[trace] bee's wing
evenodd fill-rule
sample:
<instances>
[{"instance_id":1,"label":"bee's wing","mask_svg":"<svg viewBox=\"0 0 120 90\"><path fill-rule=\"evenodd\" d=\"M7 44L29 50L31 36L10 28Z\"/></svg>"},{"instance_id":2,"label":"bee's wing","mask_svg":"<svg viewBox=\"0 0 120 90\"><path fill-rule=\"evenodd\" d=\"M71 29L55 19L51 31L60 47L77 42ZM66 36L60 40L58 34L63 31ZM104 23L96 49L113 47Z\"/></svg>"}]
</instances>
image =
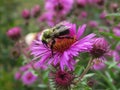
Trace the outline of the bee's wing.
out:
<instances>
[{"instance_id":1,"label":"bee's wing","mask_svg":"<svg viewBox=\"0 0 120 90\"><path fill-rule=\"evenodd\" d=\"M59 32L64 31L69 29L70 27L63 25L61 26L60 27L57 31Z\"/></svg>"},{"instance_id":2,"label":"bee's wing","mask_svg":"<svg viewBox=\"0 0 120 90\"><path fill-rule=\"evenodd\" d=\"M69 33L69 29L70 27L65 26L61 26L59 29L55 30L54 35L62 36L63 35L67 35Z\"/></svg>"},{"instance_id":3,"label":"bee's wing","mask_svg":"<svg viewBox=\"0 0 120 90\"><path fill-rule=\"evenodd\" d=\"M63 21L59 23L55 25L56 26L52 28L55 29L59 30L57 29L61 28L61 26L65 26L65 23L68 23L65 21Z\"/></svg>"},{"instance_id":4,"label":"bee's wing","mask_svg":"<svg viewBox=\"0 0 120 90\"><path fill-rule=\"evenodd\" d=\"M65 21L58 24L54 27L52 28L53 32L54 33L50 35L52 36L59 35L59 36L68 34L69 32L70 27L65 25L66 22Z\"/></svg>"}]
</instances>

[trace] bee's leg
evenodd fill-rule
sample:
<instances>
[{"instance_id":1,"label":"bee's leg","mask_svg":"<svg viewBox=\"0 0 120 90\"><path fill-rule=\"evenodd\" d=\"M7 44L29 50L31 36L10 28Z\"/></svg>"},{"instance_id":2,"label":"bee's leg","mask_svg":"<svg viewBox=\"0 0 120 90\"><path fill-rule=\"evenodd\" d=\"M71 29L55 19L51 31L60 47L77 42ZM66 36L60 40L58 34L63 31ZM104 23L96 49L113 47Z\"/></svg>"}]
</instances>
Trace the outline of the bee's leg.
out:
<instances>
[{"instance_id":1,"label":"bee's leg","mask_svg":"<svg viewBox=\"0 0 120 90\"><path fill-rule=\"evenodd\" d=\"M51 48L50 46L52 53L53 56L53 47L55 43L55 39L53 39L51 44Z\"/></svg>"},{"instance_id":2,"label":"bee's leg","mask_svg":"<svg viewBox=\"0 0 120 90\"><path fill-rule=\"evenodd\" d=\"M47 42L44 40L42 40L42 42L44 45L48 47Z\"/></svg>"}]
</instances>

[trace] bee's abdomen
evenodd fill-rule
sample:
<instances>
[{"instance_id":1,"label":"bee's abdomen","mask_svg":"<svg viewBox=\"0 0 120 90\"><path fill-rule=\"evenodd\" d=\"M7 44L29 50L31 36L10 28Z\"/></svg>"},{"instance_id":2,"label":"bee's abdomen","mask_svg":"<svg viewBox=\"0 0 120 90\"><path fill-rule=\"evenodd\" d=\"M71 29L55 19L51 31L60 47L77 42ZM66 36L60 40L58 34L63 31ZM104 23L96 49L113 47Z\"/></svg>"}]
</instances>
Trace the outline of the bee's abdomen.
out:
<instances>
[{"instance_id":1,"label":"bee's abdomen","mask_svg":"<svg viewBox=\"0 0 120 90\"><path fill-rule=\"evenodd\" d=\"M65 35L69 34L69 29L66 29L66 30L59 32L59 36Z\"/></svg>"}]
</instances>

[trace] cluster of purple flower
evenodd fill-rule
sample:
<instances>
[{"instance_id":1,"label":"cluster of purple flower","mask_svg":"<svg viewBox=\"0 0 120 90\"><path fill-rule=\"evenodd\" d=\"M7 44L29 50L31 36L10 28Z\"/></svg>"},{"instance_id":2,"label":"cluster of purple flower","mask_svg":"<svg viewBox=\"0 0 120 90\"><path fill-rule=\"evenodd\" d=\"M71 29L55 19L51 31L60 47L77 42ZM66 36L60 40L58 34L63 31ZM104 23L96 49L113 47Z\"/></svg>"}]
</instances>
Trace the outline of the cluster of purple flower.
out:
<instances>
[{"instance_id":1,"label":"cluster of purple flower","mask_svg":"<svg viewBox=\"0 0 120 90\"><path fill-rule=\"evenodd\" d=\"M40 13L41 12L40 7L39 5L35 5L31 10L31 11L27 9L24 9L22 12L22 17L27 20L28 19L30 19L30 17L37 17Z\"/></svg>"},{"instance_id":2,"label":"cluster of purple flower","mask_svg":"<svg viewBox=\"0 0 120 90\"><path fill-rule=\"evenodd\" d=\"M61 70L65 70L64 69L66 65L68 69L69 67L69 70L73 70L74 68L75 63L76 63L73 57L78 56L79 54L79 52L88 52L90 51L92 47L92 43L91 39L95 36L95 34L91 34L86 36L87 37L81 38L80 38L85 30L86 29L86 25L81 25L83 26L79 27L78 32L76 29L76 25L74 24L68 23L70 24L66 24L66 26L70 27L70 37L74 38L72 39L62 39L56 42L53 48L53 49L55 53L53 56L51 53L51 49L47 47L43 44L41 40L39 40L39 39L33 42L31 49L32 53L30 54L34 55L35 58L33 59L37 59L41 58L40 59L37 63L39 63L39 65L44 65L44 64L48 66L48 65L52 65L51 64L55 66L59 64L61 68Z\"/></svg>"},{"instance_id":3,"label":"cluster of purple flower","mask_svg":"<svg viewBox=\"0 0 120 90\"><path fill-rule=\"evenodd\" d=\"M120 24L117 25L113 27L114 20L107 20L106 16L108 12L103 8L107 0L45 0L44 11L41 11L41 9L39 5L37 5L30 11L26 9L22 11L22 16L27 22L31 17L35 17L37 19L37 23L41 23L44 25L39 26L41 30L41 32L33 33L28 34L30 35L26 35L26 39L22 40L26 42L26 49L21 53L31 60L29 65L28 63L25 67L30 67L25 70L20 69L15 75L16 80L17 79L21 79L22 80L24 84L29 85L33 84L36 80L37 76L30 71L29 69L40 70L40 69L45 70L49 68L51 66L55 68L55 71L51 71L49 75L53 80L59 89L59 85L60 87L69 89L71 84L73 83L75 76L73 73L75 69L79 62L75 59L80 56L81 53L88 53L92 59L93 60L89 60L88 64L89 68L88 66L80 77L84 77L82 76L87 73L86 71L90 69L95 70L101 70L105 68L106 66L105 62L107 62L108 61L105 56L112 56L117 65L120 66L120 47L119 42L114 50L110 50L110 45L109 45L107 40L102 36L103 37L94 37L98 35L92 33L87 35L83 37L83 33L84 33L86 29L86 25L89 29L89 32L94 32L95 29L99 30L97 32L113 32L113 36L118 37L120 36ZM53 47L51 49L51 44L52 40L50 39L46 46L46 44L41 40L42 35L45 30L42 28L46 28L46 24L51 27L55 26L58 23L67 20L62 26L69 27L69 34L66 36L71 38L61 38L62 36L59 38L53 38L55 39ZM17 27L15 27L10 29L7 33L7 34L10 38L14 40L18 40L18 42L21 42L20 37L21 39L21 28ZM90 12L85 9L89 6L91 7L95 7L101 12L97 13L99 21L93 19L93 12L94 10ZM116 3L109 3L110 5L109 6L111 10L116 11L118 4ZM76 24L67 21L71 21L72 20L76 22ZM109 25L110 26L112 26L112 31L110 31ZM78 23L81 26L77 28ZM83 24L85 21L87 24ZM102 24L105 27L101 27ZM32 54L33 58L30 58ZM75 20L73 19L76 18Z\"/></svg>"},{"instance_id":4,"label":"cluster of purple flower","mask_svg":"<svg viewBox=\"0 0 120 90\"><path fill-rule=\"evenodd\" d=\"M32 70L31 71L32 67L29 63L28 65L27 65L20 67L19 72L18 70L15 74L15 78L16 80L20 80L26 85L32 85L37 79L37 74L36 76Z\"/></svg>"},{"instance_id":5,"label":"cluster of purple flower","mask_svg":"<svg viewBox=\"0 0 120 90\"><path fill-rule=\"evenodd\" d=\"M85 24L78 28L78 30L76 30L76 25L69 22L66 22L64 25L68 27L69 27L69 35L71 38L67 39L69 38L58 39L56 37L55 41L56 41L53 47L53 54L50 52L52 51L50 47L46 47L39 37L41 36L38 36L38 39L34 41L31 47L31 53L34 57L33 61L34 60L39 60L34 64L36 64L40 67L44 65L44 66L49 67L51 64L55 69L57 66L58 70L58 71L50 74L53 74L55 83L60 86L65 88L66 86L70 87L70 82L71 84L73 79L73 75L67 72L66 69L69 71L74 71L74 69L77 63L75 59L73 58L79 56L79 53L89 52L93 58L92 62L93 64L92 68L96 70L99 70L104 68L105 66L104 62L106 61L104 56L108 53L109 49L109 46L107 41L103 38L95 38L95 34L93 33L86 36L82 38L81 37L83 34L86 28L86 26ZM63 76L62 74L63 72ZM63 78L65 79L62 79Z\"/></svg>"}]
</instances>

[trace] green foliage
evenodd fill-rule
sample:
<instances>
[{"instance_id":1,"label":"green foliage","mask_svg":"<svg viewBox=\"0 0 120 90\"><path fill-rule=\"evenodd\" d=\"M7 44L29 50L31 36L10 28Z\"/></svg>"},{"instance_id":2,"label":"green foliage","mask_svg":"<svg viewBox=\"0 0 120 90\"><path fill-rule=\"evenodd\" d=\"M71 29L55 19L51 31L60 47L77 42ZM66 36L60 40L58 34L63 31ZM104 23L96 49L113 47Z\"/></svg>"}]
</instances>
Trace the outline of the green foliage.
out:
<instances>
[{"instance_id":1,"label":"green foliage","mask_svg":"<svg viewBox=\"0 0 120 90\"><path fill-rule=\"evenodd\" d=\"M53 88L51 90L54 90L54 83L49 80L48 77L49 72L48 70L44 71L38 71L39 73L39 79L37 80L38 86L37 84L32 86L26 86L21 83L21 81L16 81L14 78L14 74L22 64L27 62L23 62L25 58L21 56L20 57L16 59L11 57L11 53L14 43L14 41L10 40L6 35L7 30L15 26L21 26L23 30L23 35L25 35L29 32L38 32L41 30L40 29L36 23L37 22L33 22L36 20L35 18L30 20L31 23L27 26L24 25L24 21L21 17L21 11L25 8L31 9L29 8L33 6L33 4L40 4L42 8L44 1L45 0L28 0L30 1L24 0L19 0L21 1L15 0L0 0L0 90L50 90L49 88ZM108 58L108 62L104 63L106 64L106 69L102 71L96 71L90 70L84 77L81 82L76 85L75 87L73 84L73 89L71 90L119 90L120 88L120 82L119 84L120 76L120 68L116 65L119 64L115 62L114 63L113 58ZM100 31L99 33L98 28L90 28L88 25L87 29L86 34L93 32L94 32L98 35L96 36L100 36L107 37L105 38L109 41L111 49L113 50L117 47L116 46L120 41L120 37L116 36L112 31L112 28L120 22L120 14L119 12L115 13L114 12L107 14L106 18L109 20L113 20L114 22L111 26L107 25L105 26L103 22L99 18L99 13L103 12L102 11L101 8L98 9L91 7L91 8L88 6L84 8L89 14L87 18L81 22L80 19L78 22L78 18L74 17L76 16L70 17L73 19L69 21L75 22L78 25L80 25L84 23L88 23L91 20L95 20L98 22L102 29L110 29L110 32L105 32L107 31L101 32ZM80 54L80 56L76 58L77 64L74 73L77 76L81 75L88 63L90 55L89 55L85 53L84 54ZM88 82L89 79L95 79L95 85L92 87L88 86L87 82ZM117 0L115 1L119 3L119 0ZM40 26L41 25L42 27L42 24L38 25ZM107 2L108 4L111 2ZM48 28L47 24L46 27L47 28Z\"/></svg>"}]
</instances>

